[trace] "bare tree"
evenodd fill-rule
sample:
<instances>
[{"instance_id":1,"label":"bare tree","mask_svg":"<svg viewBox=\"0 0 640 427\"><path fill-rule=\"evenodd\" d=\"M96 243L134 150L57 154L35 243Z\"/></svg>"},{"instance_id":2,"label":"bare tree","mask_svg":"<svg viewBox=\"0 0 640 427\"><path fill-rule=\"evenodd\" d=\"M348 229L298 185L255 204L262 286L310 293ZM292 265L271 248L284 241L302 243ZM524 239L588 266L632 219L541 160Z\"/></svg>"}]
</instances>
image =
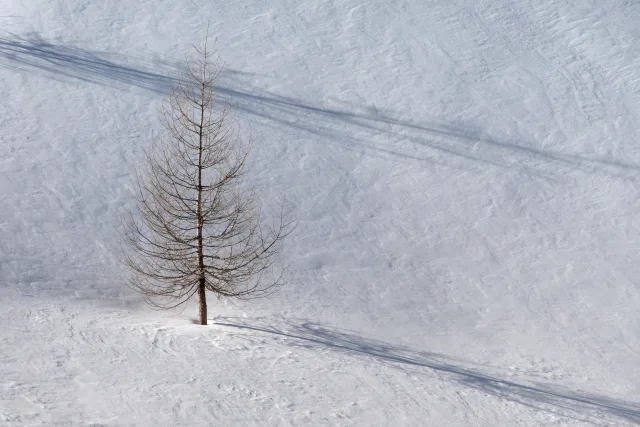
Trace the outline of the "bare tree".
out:
<instances>
[{"instance_id":1,"label":"bare tree","mask_svg":"<svg viewBox=\"0 0 640 427\"><path fill-rule=\"evenodd\" d=\"M166 138L148 152L146 170L138 174L136 193L137 208L125 216L125 245L124 261L128 269L127 284L141 293L150 304L163 308L173 308L184 304L197 294L199 301L199 319L202 326L207 324L207 290L220 297L253 298L267 295L282 284L282 273L274 270L274 256L281 250L283 239L293 230L294 224L281 208L279 216L268 229L262 227L255 193L241 186L247 163L247 151L240 142L235 127L231 125L228 107L217 112L214 85L221 68L212 62L205 42L204 49L196 49L200 59L188 62L187 72L173 88L163 115Z\"/></svg>"}]
</instances>

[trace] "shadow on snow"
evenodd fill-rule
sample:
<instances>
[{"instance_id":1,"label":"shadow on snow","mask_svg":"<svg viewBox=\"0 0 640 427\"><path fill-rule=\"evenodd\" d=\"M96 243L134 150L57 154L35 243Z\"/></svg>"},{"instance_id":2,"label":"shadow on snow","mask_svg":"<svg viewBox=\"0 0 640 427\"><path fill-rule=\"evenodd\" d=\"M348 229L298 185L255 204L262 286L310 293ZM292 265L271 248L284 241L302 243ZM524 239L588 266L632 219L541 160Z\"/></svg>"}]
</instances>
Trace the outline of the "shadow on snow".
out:
<instances>
[{"instance_id":1,"label":"shadow on snow","mask_svg":"<svg viewBox=\"0 0 640 427\"><path fill-rule=\"evenodd\" d=\"M535 383L525 384L482 372L481 366L436 353L416 351L404 346L365 338L349 331L334 329L310 322L288 323L283 326L277 326L257 320L249 321L237 318L218 318L213 324L220 326L274 335L289 346L314 350L329 350L352 356L370 358L377 362L399 367L426 368L447 374L451 380L490 395L528 406L538 411L542 410L583 421L596 423L616 418L640 424L640 403L628 402L594 394L569 390L556 385Z\"/></svg>"},{"instance_id":2,"label":"shadow on snow","mask_svg":"<svg viewBox=\"0 0 640 427\"><path fill-rule=\"evenodd\" d=\"M610 176L635 179L640 170L637 164L601 157L590 157L538 148L535 142L521 143L509 142L485 135L480 130L472 130L467 126L435 122L430 124L400 118L394 113L382 114L377 109L365 108L363 112L355 112L353 108L335 109L313 105L301 100L268 92L240 80L251 80L252 75L236 70L224 69L217 91L224 103L231 104L236 110L258 117L270 125L285 126L319 137L324 142L375 155L443 164L448 167L476 167L483 164L553 181L575 170L602 173ZM32 72L40 72L51 78L83 81L113 87L138 87L166 96L181 69L178 65L160 61L147 61L132 57L105 52L96 52L45 41L37 33L26 36L0 39L0 66Z\"/></svg>"}]
</instances>

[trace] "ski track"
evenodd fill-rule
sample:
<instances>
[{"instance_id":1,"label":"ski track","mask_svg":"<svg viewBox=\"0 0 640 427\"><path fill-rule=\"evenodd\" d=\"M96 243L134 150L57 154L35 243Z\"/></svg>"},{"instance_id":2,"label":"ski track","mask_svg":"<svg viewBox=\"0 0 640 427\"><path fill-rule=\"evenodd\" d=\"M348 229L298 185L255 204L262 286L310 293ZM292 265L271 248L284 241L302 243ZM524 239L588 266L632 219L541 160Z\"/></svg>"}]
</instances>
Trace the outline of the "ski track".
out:
<instances>
[{"instance_id":1,"label":"ski track","mask_svg":"<svg viewBox=\"0 0 640 427\"><path fill-rule=\"evenodd\" d=\"M191 0L119 2L35 0L0 4L0 175L0 426L274 425L620 426L640 424L638 287L640 230L638 118L640 103L640 5L624 0L417 1L239 0L232 5ZM122 283L119 264L119 215L132 200L133 171L160 133L158 111L192 44L201 42L207 28L225 65L217 88L221 101L231 104L239 126L253 138L251 182L258 188L265 213L273 209L283 193L301 222L281 255L295 273L295 280L274 298L245 304L212 300L210 328L193 325L194 306L172 314L149 310Z\"/></svg>"}]
</instances>

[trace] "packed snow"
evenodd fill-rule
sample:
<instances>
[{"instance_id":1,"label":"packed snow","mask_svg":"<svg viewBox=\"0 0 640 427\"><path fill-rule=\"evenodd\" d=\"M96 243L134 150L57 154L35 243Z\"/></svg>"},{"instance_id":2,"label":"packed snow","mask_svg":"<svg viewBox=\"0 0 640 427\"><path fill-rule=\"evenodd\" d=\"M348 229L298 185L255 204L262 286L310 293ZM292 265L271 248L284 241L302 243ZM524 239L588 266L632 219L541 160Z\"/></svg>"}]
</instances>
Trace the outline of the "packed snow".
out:
<instances>
[{"instance_id":1,"label":"packed snow","mask_svg":"<svg viewBox=\"0 0 640 427\"><path fill-rule=\"evenodd\" d=\"M624 426L640 424L640 143L640 2L624 0L436 0L342 1L324 0L136 0L7 0L0 7L0 426ZM300 221L278 260L293 272L291 282L272 298L245 302L210 299L208 327L196 325L197 306L169 312L153 310L122 283L120 214L131 204L136 169L163 134L159 112L174 80L208 32L223 67L216 92L222 105L230 104L244 140L252 143L249 183L258 190L264 214L272 213L283 196Z\"/></svg>"}]
</instances>

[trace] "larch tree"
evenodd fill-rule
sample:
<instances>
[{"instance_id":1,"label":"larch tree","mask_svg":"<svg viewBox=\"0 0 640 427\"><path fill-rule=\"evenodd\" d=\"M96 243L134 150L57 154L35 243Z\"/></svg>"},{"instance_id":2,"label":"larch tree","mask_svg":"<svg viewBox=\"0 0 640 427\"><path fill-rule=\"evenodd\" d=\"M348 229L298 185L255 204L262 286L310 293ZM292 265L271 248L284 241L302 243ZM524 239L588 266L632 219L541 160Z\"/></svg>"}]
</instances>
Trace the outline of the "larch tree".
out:
<instances>
[{"instance_id":1,"label":"larch tree","mask_svg":"<svg viewBox=\"0 0 640 427\"><path fill-rule=\"evenodd\" d=\"M124 217L124 262L128 272L126 279L129 286L142 294L151 305L163 308L175 308L197 296L199 303L199 323L207 325L207 291L219 297L250 298L266 296L283 284L282 270L275 268L275 256L281 249L284 238L293 230L295 224L282 208L269 227L264 227L255 193L242 184L247 165L247 148L240 141L236 128L231 121L229 108L217 108L214 85L221 69L212 61L205 42L203 49L196 49L199 59L188 61L186 72L174 86L163 112L165 138L155 144L146 154L146 166L138 175L136 183L135 207Z\"/></svg>"}]
</instances>

